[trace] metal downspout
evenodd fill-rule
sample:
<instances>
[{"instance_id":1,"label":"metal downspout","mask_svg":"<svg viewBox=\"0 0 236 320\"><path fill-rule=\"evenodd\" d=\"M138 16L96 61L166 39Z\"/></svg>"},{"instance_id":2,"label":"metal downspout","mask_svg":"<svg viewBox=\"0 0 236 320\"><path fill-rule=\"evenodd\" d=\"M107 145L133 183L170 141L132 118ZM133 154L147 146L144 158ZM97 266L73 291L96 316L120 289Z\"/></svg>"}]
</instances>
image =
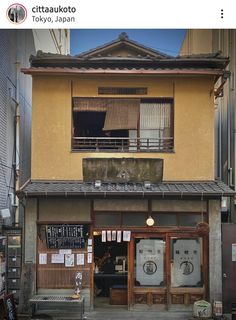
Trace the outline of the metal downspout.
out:
<instances>
[{"instance_id":1,"label":"metal downspout","mask_svg":"<svg viewBox=\"0 0 236 320\"><path fill-rule=\"evenodd\" d=\"M17 196L16 197L16 192L19 188L19 182L20 160L20 56L19 52L20 50L20 46L19 31L17 31L17 41L16 60L15 64L16 70L16 95L15 120L14 127L15 135L14 140L15 146L14 151L15 149L15 163L14 184L14 203L16 204L15 215L15 224L19 224L19 200Z\"/></svg>"}]
</instances>

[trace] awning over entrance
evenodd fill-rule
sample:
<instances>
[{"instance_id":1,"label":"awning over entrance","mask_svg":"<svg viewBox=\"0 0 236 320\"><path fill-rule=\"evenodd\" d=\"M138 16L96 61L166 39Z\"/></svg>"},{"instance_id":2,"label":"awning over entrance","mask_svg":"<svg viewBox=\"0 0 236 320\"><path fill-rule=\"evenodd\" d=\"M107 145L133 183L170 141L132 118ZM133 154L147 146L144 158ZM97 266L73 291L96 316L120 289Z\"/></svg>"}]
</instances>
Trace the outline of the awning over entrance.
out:
<instances>
[{"instance_id":1,"label":"awning over entrance","mask_svg":"<svg viewBox=\"0 0 236 320\"><path fill-rule=\"evenodd\" d=\"M102 183L97 185L93 182L72 181L34 180L29 180L17 191L18 197L57 196L69 196L92 197L90 196L113 197L119 196L126 197L154 196L165 197L171 196L190 197L208 197L235 196L236 192L221 181L208 181L198 182L194 181L186 182L166 182L146 184L144 183Z\"/></svg>"}]
</instances>

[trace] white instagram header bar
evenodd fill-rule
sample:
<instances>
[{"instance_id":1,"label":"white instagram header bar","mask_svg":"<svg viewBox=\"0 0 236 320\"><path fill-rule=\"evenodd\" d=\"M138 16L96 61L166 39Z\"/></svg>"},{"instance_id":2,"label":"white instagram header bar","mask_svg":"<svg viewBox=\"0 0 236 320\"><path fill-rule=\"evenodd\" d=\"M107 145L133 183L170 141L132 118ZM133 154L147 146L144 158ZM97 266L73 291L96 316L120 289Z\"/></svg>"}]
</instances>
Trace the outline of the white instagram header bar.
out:
<instances>
[{"instance_id":1,"label":"white instagram header bar","mask_svg":"<svg viewBox=\"0 0 236 320\"><path fill-rule=\"evenodd\" d=\"M236 28L236 21L235 17L236 7L236 1L204 0L193 1L191 0L172 0L168 1L148 0L70 0L53 0L49 1L43 0L30 0L32 1L20 0L15 1L0 1L0 28L20 28L24 29L39 28L222 28Z\"/></svg>"}]
</instances>

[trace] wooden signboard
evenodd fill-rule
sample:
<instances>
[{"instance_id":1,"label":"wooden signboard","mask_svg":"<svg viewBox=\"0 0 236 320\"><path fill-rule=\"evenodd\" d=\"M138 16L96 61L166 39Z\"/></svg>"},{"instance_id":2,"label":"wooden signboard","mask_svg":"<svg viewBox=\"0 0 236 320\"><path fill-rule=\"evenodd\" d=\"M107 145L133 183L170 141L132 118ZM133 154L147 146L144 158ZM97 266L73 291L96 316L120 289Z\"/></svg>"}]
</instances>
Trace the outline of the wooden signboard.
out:
<instances>
[{"instance_id":1,"label":"wooden signboard","mask_svg":"<svg viewBox=\"0 0 236 320\"><path fill-rule=\"evenodd\" d=\"M97 180L101 180L103 182L111 182L115 183L130 182L140 182L149 181L153 183L161 182L163 179L163 159L153 158L83 158L83 182L93 182Z\"/></svg>"},{"instance_id":2,"label":"wooden signboard","mask_svg":"<svg viewBox=\"0 0 236 320\"><path fill-rule=\"evenodd\" d=\"M15 305L14 298L13 294L8 294L10 295L6 295L3 300L4 300L5 309L7 320L17 320L17 314Z\"/></svg>"}]
</instances>

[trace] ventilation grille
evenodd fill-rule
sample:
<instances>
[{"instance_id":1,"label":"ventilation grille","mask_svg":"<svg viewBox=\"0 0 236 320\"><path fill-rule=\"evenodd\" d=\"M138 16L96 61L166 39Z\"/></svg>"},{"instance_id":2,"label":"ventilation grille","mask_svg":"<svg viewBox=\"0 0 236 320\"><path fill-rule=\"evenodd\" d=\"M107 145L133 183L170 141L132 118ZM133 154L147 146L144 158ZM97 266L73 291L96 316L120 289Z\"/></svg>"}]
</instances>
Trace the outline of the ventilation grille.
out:
<instances>
[{"instance_id":1,"label":"ventilation grille","mask_svg":"<svg viewBox=\"0 0 236 320\"><path fill-rule=\"evenodd\" d=\"M146 87L108 87L99 87L98 90L98 94L105 95L109 95L113 94L118 95L147 95L147 91L148 91Z\"/></svg>"}]
</instances>

